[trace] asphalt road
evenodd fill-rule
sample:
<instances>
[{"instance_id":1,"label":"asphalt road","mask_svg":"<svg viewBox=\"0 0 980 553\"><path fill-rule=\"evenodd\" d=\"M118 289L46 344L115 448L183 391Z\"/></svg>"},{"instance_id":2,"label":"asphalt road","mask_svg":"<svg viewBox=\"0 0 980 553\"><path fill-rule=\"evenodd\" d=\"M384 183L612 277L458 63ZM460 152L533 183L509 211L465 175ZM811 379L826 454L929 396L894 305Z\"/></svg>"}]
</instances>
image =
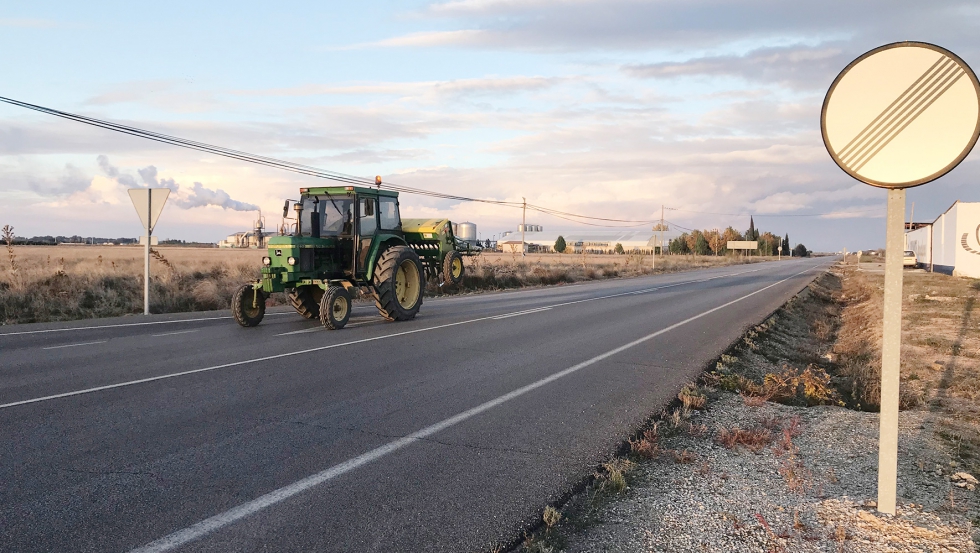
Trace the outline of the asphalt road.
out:
<instances>
[{"instance_id":1,"label":"asphalt road","mask_svg":"<svg viewBox=\"0 0 980 553\"><path fill-rule=\"evenodd\" d=\"M4 551L480 551L511 540L539 517L543 506L592 472L644 418L659 410L716 355L800 290L834 260L818 258L510 292L426 300L416 320L391 324L379 319L373 306L357 306L346 329L330 332L283 309L272 309L260 326L245 330L221 312L0 327L0 542Z\"/></svg>"}]
</instances>

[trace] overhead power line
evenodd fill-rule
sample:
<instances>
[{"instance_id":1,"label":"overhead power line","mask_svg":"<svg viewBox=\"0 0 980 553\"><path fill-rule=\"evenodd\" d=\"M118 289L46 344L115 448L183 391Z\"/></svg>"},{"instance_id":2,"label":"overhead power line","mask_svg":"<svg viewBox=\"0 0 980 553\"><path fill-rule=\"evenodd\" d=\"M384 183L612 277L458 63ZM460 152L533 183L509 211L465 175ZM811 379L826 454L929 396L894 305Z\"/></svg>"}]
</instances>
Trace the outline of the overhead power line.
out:
<instances>
[{"instance_id":1,"label":"overhead power line","mask_svg":"<svg viewBox=\"0 0 980 553\"><path fill-rule=\"evenodd\" d=\"M360 186L376 186L373 179L346 174L233 149L187 139L59 110L0 96L1 102L65 119L116 132L175 146L314 177ZM657 220L633 220L597 217L567 212L532 204L526 204L526 208L561 219L591 226L610 227L639 227L657 222ZM524 207L524 202L519 202L476 198L439 192L384 182L379 186L393 191L455 201L481 203L519 208ZM863 211L807 214L763 215L769 217L811 217L848 214L859 214L877 210L870 209ZM706 212L675 208L668 209L692 213L734 216L761 216L753 213L724 213Z\"/></svg>"}]
</instances>

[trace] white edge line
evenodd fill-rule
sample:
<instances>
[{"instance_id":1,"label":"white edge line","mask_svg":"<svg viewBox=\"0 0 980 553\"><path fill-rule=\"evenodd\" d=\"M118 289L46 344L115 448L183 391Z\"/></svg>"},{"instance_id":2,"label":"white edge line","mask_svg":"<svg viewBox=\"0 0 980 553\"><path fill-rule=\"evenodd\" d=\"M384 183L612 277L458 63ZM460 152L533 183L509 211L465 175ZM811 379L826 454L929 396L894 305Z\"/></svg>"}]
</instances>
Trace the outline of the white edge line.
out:
<instances>
[{"instance_id":1,"label":"white edge line","mask_svg":"<svg viewBox=\"0 0 980 553\"><path fill-rule=\"evenodd\" d=\"M87 326L64 328L0 333L0 336L8 336L59 332L103 329L139 326L180 323L230 319L232 316L217 316L192 319L185 319L162 321L152 321L93 326ZM290 315L290 312L278 313L266 313L265 316L273 316Z\"/></svg>"},{"instance_id":2,"label":"white edge line","mask_svg":"<svg viewBox=\"0 0 980 553\"><path fill-rule=\"evenodd\" d=\"M161 334L151 335L151 337L159 337L177 335L189 333L197 332L201 329L192 329L190 330L178 331L166 333Z\"/></svg>"},{"instance_id":3,"label":"white edge line","mask_svg":"<svg viewBox=\"0 0 980 553\"><path fill-rule=\"evenodd\" d=\"M80 343L62 345L45 347L41 348L43 350L47 350L65 348L72 347L89 345L100 344L108 342L108 340L104 340L100 341L96 341Z\"/></svg>"},{"instance_id":4,"label":"white edge line","mask_svg":"<svg viewBox=\"0 0 980 553\"><path fill-rule=\"evenodd\" d=\"M753 296L811 270L809 268L782 280L645 336L491 400L348 460L213 516L133 550L129 553L163 553L201 537L362 466L425 438L532 391L677 328Z\"/></svg>"},{"instance_id":5,"label":"white edge line","mask_svg":"<svg viewBox=\"0 0 980 553\"><path fill-rule=\"evenodd\" d=\"M283 358L368 342L403 336L433 330L494 319L495 315L400 332L290 352L185 371L78 390L1 404L0 409L4 409L24 405L97 392L199 373ZM737 276L746 273L734 273L698 280L686 281L647 289L643 292L650 292L685 284L697 283L729 276ZM610 295L556 304L547 307L550 308L628 295L633 292L626 292ZM303 329L311 332L315 329Z\"/></svg>"}]
</instances>

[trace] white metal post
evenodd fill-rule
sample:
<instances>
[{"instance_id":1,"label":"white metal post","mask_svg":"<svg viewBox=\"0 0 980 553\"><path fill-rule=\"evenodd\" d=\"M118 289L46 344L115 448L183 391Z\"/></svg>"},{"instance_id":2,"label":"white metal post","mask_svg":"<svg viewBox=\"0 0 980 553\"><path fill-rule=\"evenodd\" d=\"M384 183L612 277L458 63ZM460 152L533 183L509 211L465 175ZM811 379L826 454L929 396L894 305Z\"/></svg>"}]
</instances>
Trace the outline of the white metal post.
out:
<instances>
[{"instance_id":1,"label":"white metal post","mask_svg":"<svg viewBox=\"0 0 980 553\"><path fill-rule=\"evenodd\" d=\"M886 223L886 243L881 380L879 458L878 477L878 511L895 515L896 507L898 419L899 409L902 297L903 279L903 233L906 198L905 189L890 189L888 193Z\"/></svg>"},{"instance_id":2,"label":"white metal post","mask_svg":"<svg viewBox=\"0 0 980 553\"><path fill-rule=\"evenodd\" d=\"M150 268L150 244L151 240L152 196L152 189L147 192L146 239L145 249L144 294L144 315L149 315L149 290Z\"/></svg>"}]
</instances>

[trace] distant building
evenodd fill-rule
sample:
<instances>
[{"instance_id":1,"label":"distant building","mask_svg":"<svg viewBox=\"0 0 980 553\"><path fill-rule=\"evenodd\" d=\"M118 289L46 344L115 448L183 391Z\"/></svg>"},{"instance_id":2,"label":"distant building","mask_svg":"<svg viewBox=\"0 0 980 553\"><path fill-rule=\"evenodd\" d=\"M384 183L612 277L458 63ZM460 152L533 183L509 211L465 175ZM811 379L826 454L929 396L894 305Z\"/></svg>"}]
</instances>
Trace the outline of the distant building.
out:
<instances>
[{"instance_id":1,"label":"distant building","mask_svg":"<svg viewBox=\"0 0 980 553\"><path fill-rule=\"evenodd\" d=\"M906 224L905 244L907 249L914 251L920 266L931 271L980 279L980 202L963 202L957 201L932 223L916 223Z\"/></svg>"},{"instance_id":2,"label":"distant building","mask_svg":"<svg viewBox=\"0 0 980 553\"><path fill-rule=\"evenodd\" d=\"M239 232L228 236L226 239L217 242L220 248L252 248L263 249L268 246L269 235L253 232Z\"/></svg>"},{"instance_id":3,"label":"distant building","mask_svg":"<svg viewBox=\"0 0 980 553\"><path fill-rule=\"evenodd\" d=\"M253 224L253 230L248 232L240 232L230 235L225 239L217 243L220 248L246 248L263 249L267 247L270 235L264 231L265 227L265 222L260 211L258 219Z\"/></svg>"},{"instance_id":4,"label":"distant building","mask_svg":"<svg viewBox=\"0 0 980 553\"><path fill-rule=\"evenodd\" d=\"M617 244L621 244L627 253L639 253L648 254L652 252L655 240L658 248L660 244L660 233L654 233L649 230L608 230L602 229L564 232L558 231L529 231L533 226L528 224L528 232L524 233L528 252L553 252L557 237L562 236L566 243L565 253L587 253L592 254L613 253ZM497 242L498 250L508 253L521 251L521 234L519 230L505 232Z\"/></svg>"}]
</instances>

